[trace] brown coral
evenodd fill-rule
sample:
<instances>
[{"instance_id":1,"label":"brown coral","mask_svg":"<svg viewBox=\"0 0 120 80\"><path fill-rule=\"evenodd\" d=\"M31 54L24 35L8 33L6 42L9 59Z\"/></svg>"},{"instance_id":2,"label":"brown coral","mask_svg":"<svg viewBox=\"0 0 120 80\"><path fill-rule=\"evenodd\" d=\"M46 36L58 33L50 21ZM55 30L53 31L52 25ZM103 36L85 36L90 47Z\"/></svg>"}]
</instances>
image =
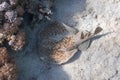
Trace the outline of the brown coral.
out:
<instances>
[{"instance_id":1,"label":"brown coral","mask_svg":"<svg viewBox=\"0 0 120 80\"><path fill-rule=\"evenodd\" d=\"M1 47L3 48L0 48L0 52L1 50L0 55L0 80L17 80L17 66L16 66L14 61L9 55L5 47Z\"/></svg>"}]
</instances>

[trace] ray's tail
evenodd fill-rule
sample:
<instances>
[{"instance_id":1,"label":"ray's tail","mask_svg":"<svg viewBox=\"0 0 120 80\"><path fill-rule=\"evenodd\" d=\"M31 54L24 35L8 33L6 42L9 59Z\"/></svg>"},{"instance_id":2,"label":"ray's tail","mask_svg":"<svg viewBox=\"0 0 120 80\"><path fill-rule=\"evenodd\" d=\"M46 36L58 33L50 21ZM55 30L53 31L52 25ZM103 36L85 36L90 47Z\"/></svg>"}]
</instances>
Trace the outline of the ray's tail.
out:
<instances>
[{"instance_id":1,"label":"ray's tail","mask_svg":"<svg viewBox=\"0 0 120 80\"><path fill-rule=\"evenodd\" d=\"M89 47L91 40L90 39L92 38L103 30L101 27L97 27L94 32L95 33L88 32L90 31L85 31L79 32L76 36L76 43L78 46L78 50L85 50Z\"/></svg>"}]
</instances>

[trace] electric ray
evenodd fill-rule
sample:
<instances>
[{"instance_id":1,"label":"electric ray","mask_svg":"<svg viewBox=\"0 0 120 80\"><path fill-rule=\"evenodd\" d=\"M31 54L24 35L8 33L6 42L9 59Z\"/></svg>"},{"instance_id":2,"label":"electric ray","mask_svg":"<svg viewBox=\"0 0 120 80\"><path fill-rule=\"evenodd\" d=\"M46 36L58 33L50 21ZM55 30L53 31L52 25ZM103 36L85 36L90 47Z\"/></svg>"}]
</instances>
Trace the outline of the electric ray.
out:
<instances>
[{"instance_id":1,"label":"electric ray","mask_svg":"<svg viewBox=\"0 0 120 80\"><path fill-rule=\"evenodd\" d=\"M38 40L38 53L40 57L40 59L46 62L52 63L61 64L65 63L71 59L78 50L80 50L80 51L84 49L87 49L88 48L90 43L90 39L94 37L97 34L102 31L102 28L101 27L97 27L94 32L94 33L87 31L79 31L76 29L72 27L70 27L63 23L58 22L54 22L48 26L42 31L39 33Z\"/></svg>"}]
</instances>

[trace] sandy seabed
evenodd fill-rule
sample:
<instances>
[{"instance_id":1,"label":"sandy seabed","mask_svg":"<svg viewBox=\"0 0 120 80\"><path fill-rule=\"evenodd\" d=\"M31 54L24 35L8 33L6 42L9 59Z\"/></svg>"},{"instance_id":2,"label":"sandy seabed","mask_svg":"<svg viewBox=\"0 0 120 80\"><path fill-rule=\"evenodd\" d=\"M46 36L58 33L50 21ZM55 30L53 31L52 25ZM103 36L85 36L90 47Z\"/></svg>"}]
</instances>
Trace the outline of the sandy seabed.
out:
<instances>
[{"instance_id":1,"label":"sandy seabed","mask_svg":"<svg viewBox=\"0 0 120 80\"><path fill-rule=\"evenodd\" d=\"M75 55L74 59L76 59L76 60L70 63L60 66L51 66L46 64L41 61L40 61L37 50L37 45L36 47L37 41L37 36L38 32L42 30L48 22L49 21L42 21L38 24L35 26L34 30L29 28L29 25L25 26L26 31L27 35L27 39L28 43L23 51L18 52L18 54L14 53L14 56L16 60L18 66L19 72L19 79L17 80L120 80L120 63L119 65L120 59L120 35L119 37L120 30L119 32L120 26L120 0L56 0L56 2L54 8L54 13L52 17L53 20L61 21L72 27L74 27L80 30L81 29L91 31L97 27L98 26L102 27L104 29L103 30L100 35L93 40L89 49L85 51L79 52Z\"/></svg>"}]
</instances>

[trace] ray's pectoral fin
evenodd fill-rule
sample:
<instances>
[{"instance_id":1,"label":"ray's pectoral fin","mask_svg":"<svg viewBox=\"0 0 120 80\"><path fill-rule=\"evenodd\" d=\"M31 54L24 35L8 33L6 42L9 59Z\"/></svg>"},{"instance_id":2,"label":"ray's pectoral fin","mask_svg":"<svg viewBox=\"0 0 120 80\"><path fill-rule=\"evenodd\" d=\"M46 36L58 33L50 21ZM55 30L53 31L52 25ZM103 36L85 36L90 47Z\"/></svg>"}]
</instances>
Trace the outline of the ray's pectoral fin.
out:
<instances>
[{"instance_id":1,"label":"ray's pectoral fin","mask_svg":"<svg viewBox=\"0 0 120 80\"><path fill-rule=\"evenodd\" d=\"M78 50L82 51L88 49L90 45L91 41L90 39L86 41L80 44L79 43Z\"/></svg>"},{"instance_id":2,"label":"ray's pectoral fin","mask_svg":"<svg viewBox=\"0 0 120 80\"><path fill-rule=\"evenodd\" d=\"M66 56L63 61L58 64L63 64L69 61L75 54L78 50L76 49L72 49L74 50L67 51Z\"/></svg>"},{"instance_id":3,"label":"ray's pectoral fin","mask_svg":"<svg viewBox=\"0 0 120 80\"><path fill-rule=\"evenodd\" d=\"M69 26L63 23L62 24L67 30L68 31L71 33L75 34L79 31L77 29Z\"/></svg>"}]
</instances>

